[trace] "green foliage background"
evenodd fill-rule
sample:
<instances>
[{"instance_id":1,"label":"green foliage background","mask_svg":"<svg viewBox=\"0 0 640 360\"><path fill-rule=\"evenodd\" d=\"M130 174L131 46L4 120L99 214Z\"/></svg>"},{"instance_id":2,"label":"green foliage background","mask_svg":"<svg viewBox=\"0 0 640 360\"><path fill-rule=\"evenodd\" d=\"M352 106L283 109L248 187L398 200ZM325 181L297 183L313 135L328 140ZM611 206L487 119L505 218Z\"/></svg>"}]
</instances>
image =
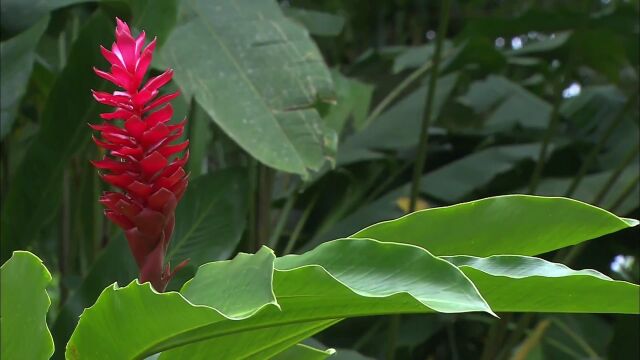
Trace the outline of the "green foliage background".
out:
<instances>
[{"instance_id":1,"label":"green foliage background","mask_svg":"<svg viewBox=\"0 0 640 360\"><path fill-rule=\"evenodd\" d=\"M185 94L175 105L176 118L188 115L191 156L189 167L193 180L178 210L176 228L169 256L174 262L190 257L192 262L169 286L178 290L202 263L229 258L239 251L253 252L268 244L279 255L300 253L331 239L346 237L375 222L398 217L407 212L422 120L430 113L428 153L419 182L419 208L432 208L499 194L522 193L572 197L607 209L618 215L638 218L640 192L638 154L640 143L638 104L638 1L452 1L439 70L434 75L432 61L443 2L410 0L346 1L115 0L93 1L65 0L47 1L6 0L2 2L1 34L1 256L4 263L15 249L29 249L40 256L52 273L50 324L59 358L83 308L93 304L104 287L116 281L125 286L137 275L123 237L104 219L97 198L105 188L87 161L101 156L91 143L87 122L94 123L103 109L92 101L89 89L111 89L92 73L91 66L104 67L97 45L113 42L114 16L129 20L135 30L158 36L161 46L154 60L155 70L170 66L177 70L172 86ZM462 359L509 355L492 350L496 319L476 314L449 315L425 314L398 318L370 317L346 321L317 335L310 344L323 343L340 348L334 358ZM638 316L608 315L504 315L503 325L528 321L528 330L546 322L547 330L526 352L526 359L605 358L634 358L638 352ZM545 259L561 258L577 268L594 268L611 277L638 283L638 228L604 237L568 252L546 253ZM511 347L536 337L525 331ZM436 78L433 94L429 94L429 83Z\"/></svg>"}]
</instances>

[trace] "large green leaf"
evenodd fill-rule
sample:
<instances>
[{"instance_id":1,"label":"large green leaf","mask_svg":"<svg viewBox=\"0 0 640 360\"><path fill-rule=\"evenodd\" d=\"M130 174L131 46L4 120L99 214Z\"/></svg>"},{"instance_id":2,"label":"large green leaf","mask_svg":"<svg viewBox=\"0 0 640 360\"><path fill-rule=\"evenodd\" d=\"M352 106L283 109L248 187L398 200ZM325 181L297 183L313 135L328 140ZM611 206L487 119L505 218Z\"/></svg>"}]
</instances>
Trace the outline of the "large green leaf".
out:
<instances>
[{"instance_id":1,"label":"large green leaf","mask_svg":"<svg viewBox=\"0 0 640 360\"><path fill-rule=\"evenodd\" d=\"M423 176L420 181L420 188L423 193L427 194L432 198L451 203L455 203L468 198L481 188L489 184L500 175L514 170L516 166L528 160L535 160L539 157L540 144L519 144L513 145L495 146L472 153L460 159L450 162L435 170Z\"/></svg>"},{"instance_id":2,"label":"large green leaf","mask_svg":"<svg viewBox=\"0 0 640 360\"><path fill-rule=\"evenodd\" d=\"M345 317L390 313L491 311L472 284L456 267L418 247L400 244L381 243L373 240L345 239L324 244L309 253L276 259L270 250L263 248L255 255L241 254L231 261L212 263L202 266L194 279L184 286L182 293L155 293L148 284L140 285L134 282L124 288L107 287L94 306L85 311L67 347L67 355L72 359L88 356L94 359L109 358L140 358L162 351L161 359L208 358L212 353L223 358L269 357L284 351L297 343Z\"/></svg>"},{"instance_id":3,"label":"large green leaf","mask_svg":"<svg viewBox=\"0 0 640 360\"><path fill-rule=\"evenodd\" d=\"M510 128L517 125L528 128L539 129L546 128L552 109L550 104L527 90L520 85L502 76L490 75L486 79L472 83L467 93L458 99L462 103L470 107L477 113L486 114L485 126L496 129Z\"/></svg>"},{"instance_id":4,"label":"large green leaf","mask_svg":"<svg viewBox=\"0 0 640 360\"><path fill-rule=\"evenodd\" d=\"M51 275L40 259L31 253L23 251L16 251L10 259L0 267L1 308L0 315L1 338L0 355L1 359L47 359L53 354L54 348L53 340L47 327L46 318L51 301L45 289L52 279Z\"/></svg>"},{"instance_id":5,"label":"large green leaf","mask_svg":"<svg viewBox=\"0 0 640 360\"><path fill-rule=\"evenodd\" d=\"M168 259L176 263L188 258L194 268L206 262L227 259L235 249L244 231L247 208L246 195L248 186L246 174L241 168L223 170L197 178L189 184L189 189L178 206L176 214L176 224L172 241L167 255Z\"/></svg>"},{"instance_id":6,"label":"large green leaf","mask_svg":"<svg viewBox=\"0 0 640 360\"><path fill-rule=\"evenodd\" d=\"M263 330L249 332L238 337L211 340L200 345L197 352L190 348L178 349L162 355L164 359L180 359L201 356L222 351L229 358L242 358L248 354L259 354L259 358L266 358L271 354L275 354L345 317L398 312L424 312L433 309L445 312L467 311L471 309L490 311L465 280L422 249L394 244L384 244L371 240L346 240L327 243L303 255L292 255L275 260L274 289L281 311L268 309L245 321L247 327L267 328ZM215 289L208 286L210 292L206 297L215 296ZM200 271L209 272L205 265Z\"/></svg>"},{"instance_id":7,"label":"large green leaf","mask_svg":"<svg viewBox=\"0 0 640 360\"><path fill-rule=\"evenodd\" d=\"M24 30L41 20L51 11L58 8L88 1L86 0L50 0L46 1L30 0L7 0L2 2L0 7L2 30L11 33L16 33Z\"/></svg>"},{"instance_id":8,"label":"large green leaf","mask_svg":"<svg viewBox=\"0 0 640 360\"><path fill-rule=\"evenodd\" d=\"M509 195L488 198L446 207L434 208L416 212L395 220L378 223L356 233L352 237L377 239L381 241L414 244L425 248L437 255L462 255L487 256L500 254L535 255L572 245L639 224L637 220L620 218L607 211L576 200L564 198L552 198L522 195Z\"/></svg>"},{"instance_id":9,"label":"large green leaf","mask_svg":"<svg viewBox=\"0 0 640 360\"><path fill-rule=\"evenodd\" d=\"M524 312L564 312L587 313L623 313L636 314L640 313L640 286L622 281L615 281L594 270L573 270L562 264L553 263L538 258L510 255L497 255L486 258L463 256L443 257L448 261L458 266L474 283L495 311Z\"/></svg>"},{"instance_id":10,"label":"large green leaf","mask_svg":"<svg viewBox=\"0 0 640 360\"><path fill-rule=\"evenodd\" d=\"M35 49L40 38L46 29L49 22L48 16L41 20L31 28L11 39L0 44L1 71L2 75L0 82L0 139L3 139L10 131L21 99L27 88L28 83L35 57Z\"/></svg>"},{"instance_id":11,"label":"large green leaf","mask_svg":"<svg viewBox=\"0 0 640 360\"><path fill-rule=\"evenodd\" d=\"M619 178L616 183L611 186L599 206L613 211L620 214L627 214L631 211L638 208L640 204L640 185L636 180L640 172L638 165L632 164L620 174ZM572 195L572 197L578 200L590 203L594 201L599 192L606 186L614 171L612 170L586 175L582 180ZM541 195L548 196L561 196L565 194L574 178L543 178L536 192ZM635 186L627 196L618 205L616 203L619 197L624 195L625 187L630 184ZM616 205L615 209L611 208Z\"/></svg>"},{"instance_id":12,"label":"large green leaf","mask_svg":"<svg viewBox=\"0 0 640 360\"><path fill-rule=\"evenodd\" d=\"M424 105L427 97L427 86L423 85L392 106L365 128L347 139L341 146L338 161L342 165L361 160L363 156L355 156L354 154L363 154L363 150L389 150L398 151L417 146L419 138L416 134L420 132L424 109ZM452 73L441 77L438 81L438 86L435 91L433 116L436 120L455 87L459 78L458 73Z\"/></svg>"},{"instance_id":13,"label":"large green leaf","mask_svg":"<svg viewBox=\"0 0 640 360\"><path fill-rule=\"evenodd\" d=\"M70 53L67 65L55 83L45 107L40 129L32 143L15 175L9 192L5 199L1 218L2 230L1 256L3 260L9 256L12 250L26 248L30 242L36 240L38 232L42 224L55 215L59 203L63 170L71 156L90 140L90 131L85 124L98 118L98 105L89 97L90 89L100 89L103 83L97 76L88 75L92 66L102 63L97 45L110 43L113 26L110 19L98 11L88 22L82 30Z\"/></svg>"},{"instance_id":14,"label":"large green leaf","mask_svg":"<svg viewBox=\"0 0 640 360\"><path fill-rule=\"evenodd\" d=\"M228 169L196 178L189 186L176 211L176 225L169 252L169 259L174 265L189 257L190 264L176 274L170 287L178 287L194 274L195 268L205 262L227 259L237 246L245 227L246 209L246 177L243 171L236 169ZM125 284L137 276L137 269L127 243L123 236L117 236L107 245L90 270L77 290L72 294L64 305L55 321L53 329L57 348L63 349L72 332L83 309L90 306L97 298L103 289L114 282Z\"/></svg>"},{"instance_id":15,"label":"large green leaf","mask_svg":"<svg viewBox=\"0 0 640 360\"><path fill-rule=\"evenodd\" d=\"M300 8L297 8L284 5L281 8L283 12L286 16L296 20L306 27L311 34L318 36L336 36L342 31L345 21L344 17L324 12Z\"/></svg>"},{"instance_id":16,"label":"large green leaf","mask_svg":"<svg viewBox=\"0 0 640 360\"><path fill-rule=\"evenodd\" d=\"M469 66L480 66L484 71L498 70L504 66L506 62L504 55L499 51L489 39L481 36L472 36L463 41L460 45L454 47L449 40L445 40L443 44L443 60L440 66L440 72L445 73ZM397 73L409 69L419 68L432 59L435 47L435 42L430 44L410 47L400 53L394 60L392 72Z\"/></svg>"},{"instance_id":17,"label":"large green leaf","mask_svg":"<svg viewBox=\"0 0 640 360\"><path fill-rule=\"evenodd\" d=\"M182 2L191 20L175 29L161 51L163 61L176 69L175 79L188 96L193 96L219 126L246 151L266 165L282 170L307 175L308 169L317 170L323 165L326 155L332 151L327 145L333 133L325 128L316 110L311 108L318 99L327 100L333 98L331 76L320 54L304 28L284 16L276 3L268 0L216 1L191 0Z\"/></svg>"}]
</instances>

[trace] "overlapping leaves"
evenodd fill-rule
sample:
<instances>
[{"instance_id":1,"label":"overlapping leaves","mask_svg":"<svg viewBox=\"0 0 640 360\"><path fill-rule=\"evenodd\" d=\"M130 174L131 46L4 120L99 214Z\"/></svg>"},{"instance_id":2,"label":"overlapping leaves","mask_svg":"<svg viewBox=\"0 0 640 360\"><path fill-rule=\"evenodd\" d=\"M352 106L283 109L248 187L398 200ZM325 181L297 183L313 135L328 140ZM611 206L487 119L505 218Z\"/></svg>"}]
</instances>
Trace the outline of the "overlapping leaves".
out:
<instances>
[{"instance_id":1,"label":"overlapping leaves","mask_svg":"<svg viewBox=\"0 0 640 360\"><path fill-rule=\"evenodd\" d=\"M592 270L577 271L536 258L512 255L483 258L468 256L436 257L421 247L399 242L408 242L434 248L436 253L449 254L455 250L464 253L486 255L499 250L527 254L568 245L637 224L632 220L619 218L605 211L573 200L524 196L504 196L450 207L419 212L396 221L378 224L355 235L362 238L363 234L386 242L363 238L342 239L326 243L307 253L276 258L272 251L264 247L256 255L240 254L234 260L207 264L201 267L193 280L187 283L179 293L158 294L146 284L134 282L123 288L113 286L106 288L94 306L86 310L67 347L67 356L73 359L88 356L99 359L112 357L139 358L159 353L161 359L204 358L213 353L226 358L270 357L289 349L305 338L347 317L392 313L494 311L598 312L636 313L638 304L637 285L613 280ZM489 238L502 230L505 237L484 253L478 245L488 246ZM489 232L485 237L453 229L467 222L481 233ZM425 234L442 236L443 243L410 241ZM497 217L490 214L518 214L497 225ZM536 231L536 222L543 219L547 222L545 230ZM600 297L613 294L622 301L608 302ZM437 231L446 223L451 236ZM564 217L554 216L553 211L562 211ZM466 235L466 251L460 240ZM133 340L121 345L122 338ZM450 240L453 245L447 247L444 240Z\"/></svg>"}]
</instances>

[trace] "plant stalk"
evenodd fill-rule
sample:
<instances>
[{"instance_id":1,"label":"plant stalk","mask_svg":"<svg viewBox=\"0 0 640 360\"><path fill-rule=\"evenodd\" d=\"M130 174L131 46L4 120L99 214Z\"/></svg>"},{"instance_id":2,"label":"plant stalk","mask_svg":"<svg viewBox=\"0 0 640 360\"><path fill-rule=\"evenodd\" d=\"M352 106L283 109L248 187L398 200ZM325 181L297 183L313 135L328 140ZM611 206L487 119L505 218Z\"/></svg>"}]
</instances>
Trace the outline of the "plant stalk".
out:
<instances>
[{"instance_id":1,"label":"plant stalk","mask_svg":"<svg viewBox=\"0 0 640 360\"><path fill-rule=\"evenodd\" d=\"M271 226L271 203L274 171L264 165L260 165L258 171L259 169L258 197L257 202L258 206L257 213L257 242L255 246L256 252L262 245L266 245L269 239L269 233Z\"/></svg>"},{"instance_id":2,"label":"plant stalk","mask_svg":"<svg viewBox=\"0 0 640 360\"><path fill-rule=\"evenodd\" d=\"M556 134L559 123L559 109L562 99L562 87L563 81L559 80L554 91L555 98L550 117L539 153L537 161L529 185L528 194L535 194L543 171L546 163L548 148L554 135Z\"/></svg>"},{"instance_id":3,"label":"plant stalk","mask_svg":"<svg viewBox=\"0 0 640 360\"><path fill-rule=\"evenodd\" d=\"M313 209L314 208L318 198L318 195L316 194L304 211L293 232L290 237L288 242L283 252L283 256L291 253L294 249L294 247Z\"/></svg>"},{"instance_id":4,"label":"plant stalk","mask_svg":"<svg viewBox=\"0 0 640 360\"><path fill-rule=\"evenodd\" d=\"M637 93L633 93L635 95L629 96L623 108L611 122L594 147L592 148L569 187L565 193L565 197L571 197L575 191L600 152L615 130L622 122L626 113L634 102Z\"/></svg>"},{"instance_id":5,"label":"plant stalk","mask_svg":"<svg viewBox=\"0 0 640 360\"><path fill-rule=\"evenodd\" d=\"M640 181L640 175L637 175L636 177L629 182L621 193L616 199L611 206L610 211L614 212L617 211L624 201L631 193L633 191Z\"/></svg>"},{"instance_id":6,"label":"plant stalk","mask_svg":"<svg viewBox=\"0 0 640 360\"><path fill-rule=\"evenodd\" d=\"M418 80L420 80L425 73L432 69L434 62L432 61L427 61L422 65L411 73L385 96L371 112L365 120L365 124L368 124L380 116L402 93L406 89L411 85ZM441 59L444 59L451 55L452 51L448 51L440 56Z\"/></svg>"},{"instance_id":7,"label":"plant stalk","mask_svg":"<svg viewBox=\"0 0 640 360\"><path fill-rule=\"evenodd\" d=\"M639 147L634 146L626 155L623 161L610 176L605 184L597 195L594 199L593 203L598 205L601 204L611 188L615 183L618 179L622 173L631 163L637 156L640 151Z\"/></svg>"},{"instance_id":8,"label":"plant stalk","mask_svg":"<svg viewBox=\"0 0 640 360\"><path fill-rule=\"evenodd\" d=\"M275 250L277 247L278 243L283 231L290 213L295 203L298 196L298 190L296 186L289 195L279 215L278 221L275 228L273 233L272 233L268 243L269 247Z\"/></svg>"},{"instance_id":9,"label":"plant stalk","mask_svg":"<svg viewBox=\"0 0 640 360\"><path fill-rule=\"evenodd\" d=\"M248 203L248 214L247 235L245 247L246 251L252 252L256 249L257 239L256 241L257 205L257 194L256 196L258 185L258 165L257 161L248 155L248 174L249 180Z\"/></svg>"},{"instance_id":10,"label":"plant stalk","mask_svg":"<svg viewBox=\"0 0 640 360\"><path fill-rule=\"evenodd\" d=\"M428 131L430 124L432 120L434 100L442 49L444 40L448 26L450 12L451 0L443 0L441 8L440 18L432 63L431 75L429 79L428 90L423 119L421 126L417 157L415 165L410 197L409 212L415 211L419 191L420 179L423 171L427 153L429 136Z\"/></svg>"}]
</instances>

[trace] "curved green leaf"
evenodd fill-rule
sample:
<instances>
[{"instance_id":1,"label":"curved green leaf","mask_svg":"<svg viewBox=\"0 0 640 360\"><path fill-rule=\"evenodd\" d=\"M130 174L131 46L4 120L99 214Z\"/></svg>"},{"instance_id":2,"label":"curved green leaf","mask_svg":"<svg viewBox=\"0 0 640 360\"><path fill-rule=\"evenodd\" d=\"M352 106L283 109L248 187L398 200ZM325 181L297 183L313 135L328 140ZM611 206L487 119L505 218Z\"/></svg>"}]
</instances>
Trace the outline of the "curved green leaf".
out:
<instances>
[{"instance_id":1,"label":"curved green leaf","mask_svg":"<svg viewBox=\"0 0 640 360\"><path fill-rule=\"evenodd\" d=\"M227 358L242 358L252 356L267 358L278 353L346 317L393 313L432 312L431 308L443 312L485 311L491 312L470 282L444 261L417 247L398 244L385 244L373 240L346 239L326 243L303 255L291 255L276 259L273 289L281 310L268 308L238 324L223 324L218 328L203 329L199 335L213 339L197 345L197 351L190 347L183 347L163 353L160 359L206 358L210 353L223 354ZM211 265L202 266L198 275L203 279L218 271ZM215 286L207 286L209 294L204 298L215 297ZM232 332L233 336L224 336L224 331ZM189 290L190 283L184 287Z\"/></svg>"},{"instance_id":2,"label":"curved green leaf","mask_svg":"<svg viewBox=\"0 0 640 360\"><path fill-rule=\"evenodd\" d=\"M23 251L16 251L10 259L0 267L0 283L1 297L0 308L1 346L0 359L48 359L54 353L54 346L52 337L47 327L46 318L51 301L46 291L46 287L52 279L51 275L38 257L29 252Z\"/></svg>"},{"instance_id":3,"label":"curved green leaf","mask_svg":"<svg viewBox=\"0 0 640 360\"><path fill-rule=\"evenodd\" d=\"M507 255L499 255L486 258L463 256L443 257L459 267L477 286L494 311L525 312L562 312L585 313L623 313L636 314L640 313L640 286L622 281L616 281L594 270L573 270L562 264L553 263L539 258Z\"/></svg>"},{"instance_id":4,"label":"curved green leaf","mask_svg":"<svg viewBox=\"0 0 640 360\"><path fill-rule=\"evenodd\" d=\"M328 100L334 97L330 74L318 50L305 29L283 15L274 1L234 0L215 1L192 0L183 2L185 12L189 14L190 20L175 29L160 52L163 61L175 68L175 80L188 96L194 96L202 107L225 132L250 154L265 164L278 169L305 175L309 169L318 170L333 150L328 141L333 132L325 129L318 113L313 107L318 99Z\"/></svg>"},{"instance_id":5,"label":"curved green leaf","mask_svg":"<svg viewBox=\"0 0 640 360\"><path fill-rule=\"evenodd\" d=\"M409 243L423 247L436 255L462 255L487 256L499 254L536 255L572 245L626 228L636 226L637 220L621 218L607 211L579 201L565 198L556 198L521 195L507 195L488 198L456 205L419 211L395 220L378 223L356 233L351 237L362 238L371 238L386 242Z\"/></svg>"},{"instance_id":6,"label":"curved green leaf","mask_svg":"<svg viewBox=\"0 0 640 360\"><path fill-rule=\"evenodd\" d=\"M0 139L3 139L10 131L21 99L27 88L28 82L32 69L35 58L35 49L49 22L49 18L47 15L31 28L24 32L0 44L0 55L1 59L0 63L2 76L0 80Z\"/></svg>"},{"instance_id":7,"label":"curved green leaf","mask_svg":"<svg viewBox=\"0 0 640 360\"><path fill-rule=\"evenodd\" d=\"M264 248L255 255L239 254L234 260L208 264L217 271L213 276L219 281L214 289L210 288L208 292L215 291L217 296L204 299L196 293L195 300L205 300L208 305L194 305L177 292L158 293L147 283L141 285L135 280L123 288L118 288L116 284L106 288L93 306L84 311L66 349L66 358L71 359L138 359L154 353L149 351L151 346L161 343L165 346L175 337L197 328L227 320L236 320L250 316L263 307L276 304L271 287L274 255L268 248ZM202 285L211 284L208 278L191 285L196 290ZM241 286L232 280L243 280Z\"/></svg>"},{"instance_id":8,"label":"curved green leaf","mask_svg":"<svg viewBox=\"0 0 640 360\"><path fill-rule=\"evenodd\" d=\"M472 284L456 267L418 247L408 245L382 243L374 240L347 239L327 243L304 255L293 255L275 260L271 251L264 247L255 255L242 254L231 261L211 263L202 266L193 280L184 285L182 293L155 293L149 286L133 282L124 288L108 287L94 305L85 311L67 347L67 356L72 359L87 357L94 359L125 358L141 358L162 351L161 359L206 359L213 353L222 358L270 357L284 351L304 339L346 317L391 313L428 312L435 310L445 312L491 311Z\"/></svg>"},{"instance_id":9,"label":"curved green leaf","mask_svg":"<svg viewBox=\"0 0 640 360\"><path fill-rule=\"evenodd\" d=\"M474 152L457 160L448 163L422 176L420 180L420 191L432 198L441 200L447 203L454 203L468 199L477 191L485 187L500 176L515 170L518 165L526 161L536 161L540 151L540 144L534 143L532 144L524 144L495 146ZM548 150L550 154L554 147L552 143Z\"/></svg>"}]
</instances>

